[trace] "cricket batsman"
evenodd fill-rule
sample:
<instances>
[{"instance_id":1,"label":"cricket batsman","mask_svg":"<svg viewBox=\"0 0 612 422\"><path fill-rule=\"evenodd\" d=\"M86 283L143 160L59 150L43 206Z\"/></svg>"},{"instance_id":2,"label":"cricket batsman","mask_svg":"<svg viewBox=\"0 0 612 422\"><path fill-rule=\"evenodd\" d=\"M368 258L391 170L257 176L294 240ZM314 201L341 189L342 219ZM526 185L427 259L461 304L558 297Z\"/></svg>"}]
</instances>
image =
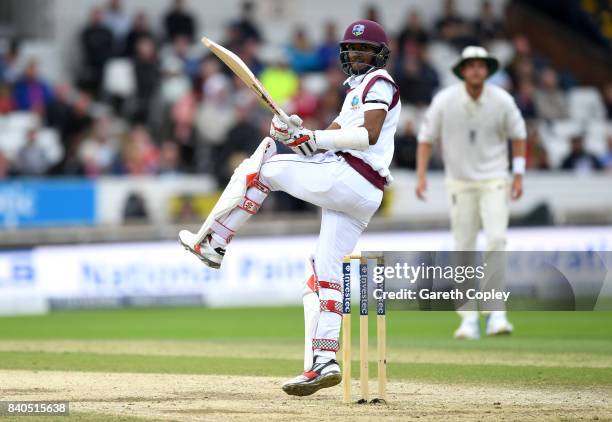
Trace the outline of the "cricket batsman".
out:
<instances>
[{"instance_id":1,"label":"cricket batsman","mask_svg":"<svg viewBox=\"0 0 612 422\"><path fill-rule=\"evenodd\" d=\"M449 196L451 228L456 251L476 251L476 240L481 224L486 235L487 251L505 251L507 229L509 221L509 197L517 201L523 193L523 175L525 171L526 127L520 112L513 99L505 90L485 82L499 67L498 61L489 55L483 47L469 46L464 49L458 62L452 67L452 71L462 82L443 89L434 98L427 112L418 136L416 196L424 201L427 188L426 174L433 142L441 143ZM458 309L462 322L454 334L455 338L476 339L480 338L479 317L478 311ZM510 334L514 327L507 319L505 310L495 310L488 315L486 335ZM512 181L509 185L508 172L508 139L512 140Z\"/></svg>"},{"instance_id":2,"label":"cricket batsman","mask_svg":"<svg viewBox=\"0 0 612 422\"><path fill-rule=\"evenodd\" d=\"M342 307L341 280L341 259L352 252L361 234L380 205L384 187L392 181L389 169L394 150L394 137L401 109L398 87L385 69L390 53L387 35L378 22L359 20L349 25L340 44L340 60L342 68L349 78L344 82L348 89L340 114L326 130L313 130L302 127L300 118L295 115L290 117L291 126L285 123L276 115L272 120L269 138L265 138L255 152L238 167L212 212L196 234L183 229L179 234L180 243L209 267L219 268L235 234L246 221L259 210L270 191L282 191L322 208L321 227L317 245L309 260L309 273L306 278L303 293L306 338L304 372L283 384L282 389L289 395L305 396L341 383L341 372L336 357L339 346ZM275 140L288 145L296 154L276 154Z\"/></svg>"}]
</instances>

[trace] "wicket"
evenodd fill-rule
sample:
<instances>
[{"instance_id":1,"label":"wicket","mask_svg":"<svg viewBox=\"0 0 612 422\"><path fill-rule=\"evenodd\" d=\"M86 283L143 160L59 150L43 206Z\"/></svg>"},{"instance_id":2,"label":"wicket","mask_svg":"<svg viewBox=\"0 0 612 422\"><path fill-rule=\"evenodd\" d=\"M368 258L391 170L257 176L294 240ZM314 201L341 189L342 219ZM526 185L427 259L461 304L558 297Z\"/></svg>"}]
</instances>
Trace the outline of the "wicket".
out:
<instances>
[{"instance_id":1,"label":"wicket","mask_svg":"<svg viewBox=\"0 0 612 422\"><path fill-rule=\"evenodd\" d=\"M343 391L343 403L350 403L351 399L351 266L351 260L359 260L359 280L360 338L360 398L358 403L368 403L368 307L368 260L376 260L376 266L384 266L384 256L380 253L370 253L366 255L351 255L343 258L343 317L342 321ZM377 300L377 338L378 360L378 397L372 400L372 403L380 403L386 401L386 339L385 302L383 297ZM378 287L384 292L384 278Z\"/></svg>"}]
</instances>

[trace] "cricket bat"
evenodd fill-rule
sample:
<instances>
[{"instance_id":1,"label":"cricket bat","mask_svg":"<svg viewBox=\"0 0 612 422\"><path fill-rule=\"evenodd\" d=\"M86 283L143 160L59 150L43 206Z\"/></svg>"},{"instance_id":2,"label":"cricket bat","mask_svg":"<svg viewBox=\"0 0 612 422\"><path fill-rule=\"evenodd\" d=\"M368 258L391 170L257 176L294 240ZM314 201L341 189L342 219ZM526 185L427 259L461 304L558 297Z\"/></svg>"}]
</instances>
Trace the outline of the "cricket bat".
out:
<instances>
[{"instance_id":1,"label":"cricket bat","mask_svg":"<svg viewBox=\"0 0 612 422\"><path fill-rule=\"evenodd\" d=\"M261 83L255 76L245 63L233 52L214 42L206 37L202 37L201 42L207 47L241 79L245 84L271 112L278 115L284 123L290 126L294 126L290 121L288 116L271 97Z\"/></svg>"}]
</instances>

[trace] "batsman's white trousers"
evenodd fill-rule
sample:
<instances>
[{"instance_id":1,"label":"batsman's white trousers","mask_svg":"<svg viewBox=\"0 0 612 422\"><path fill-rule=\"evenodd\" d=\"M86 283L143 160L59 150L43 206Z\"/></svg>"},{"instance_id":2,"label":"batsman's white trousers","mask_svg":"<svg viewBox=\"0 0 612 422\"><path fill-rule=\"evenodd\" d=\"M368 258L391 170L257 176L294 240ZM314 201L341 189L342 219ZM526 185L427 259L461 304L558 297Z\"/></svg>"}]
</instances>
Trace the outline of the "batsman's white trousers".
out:
<instances>
[{"instance_id":1,"label":"batsman's white trousers","mask_svg":"<svg viewBox=\"0 0 612 422\"><path fill-rule=\"evenodd\" d=\"M320 280L341 284L342 271L341 266L343 257L353 252L359 237L378 208L382 200L383 192L375 187L341 158L330 152L309 157L287 154L275 155L263 164L260 173L260 180L273 191L282 191L322 208L321 228L314 256L316 276ZM322 312L314 336L318 339L339 339L341 320L340 315L330 312ZM340 292L332 289L320 289L318 298L322 301L335 301L341 303L342 297Z\"/></svg>"},{"instance_id":2,"label":"batsman's white trousers","mask_svg":"<svg viewBox=\"0 0 612 422\"><path fill-rule=\"evenodd\" d=\"M467 181L452 179L447 179L448 196L449 200L451 229L454 238L455 250L460 251L476 251L476 239L482 223L485 234L487 251L501 251L505 250L507 231L509 219L509 182L506 178L481 181Z\"/></svg>"}]
</instances>

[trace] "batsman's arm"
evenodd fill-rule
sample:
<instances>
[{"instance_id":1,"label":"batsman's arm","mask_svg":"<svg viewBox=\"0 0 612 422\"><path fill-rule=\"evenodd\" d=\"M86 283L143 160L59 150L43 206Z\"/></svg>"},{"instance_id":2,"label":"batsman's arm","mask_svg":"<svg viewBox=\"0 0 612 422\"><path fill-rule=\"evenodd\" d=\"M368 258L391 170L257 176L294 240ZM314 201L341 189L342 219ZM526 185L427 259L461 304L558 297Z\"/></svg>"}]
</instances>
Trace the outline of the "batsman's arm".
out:
<instances>
[{"instance_id":1,"label":"batsman's arm","mask_svg":"<svg viewBox=\"0 0 612 422\"><path fill-rule=\"evenodd\" d=\"M324 130L316 130L317 142L322 149L330 149L353 148L361 150L365 150L369 145L373 145L377 142L388 111L380 109L375 109L364 112L363 125L356 128L343 129L337 122L333 122ZM343 139L348 137L350 139Z\"/></svg>"},{"instance_id":2,"label":"batsman's arm","mask_svg":"<svg viewBox=\"0 0 612 422\"><path fill-rule=\"evenodd\" d=\"M369 145L375 145L380 135L387 113L387 111L383 109L373 109L365 112L364 115L364 126L368 132Z\"/></svg>"}]
</instances>

